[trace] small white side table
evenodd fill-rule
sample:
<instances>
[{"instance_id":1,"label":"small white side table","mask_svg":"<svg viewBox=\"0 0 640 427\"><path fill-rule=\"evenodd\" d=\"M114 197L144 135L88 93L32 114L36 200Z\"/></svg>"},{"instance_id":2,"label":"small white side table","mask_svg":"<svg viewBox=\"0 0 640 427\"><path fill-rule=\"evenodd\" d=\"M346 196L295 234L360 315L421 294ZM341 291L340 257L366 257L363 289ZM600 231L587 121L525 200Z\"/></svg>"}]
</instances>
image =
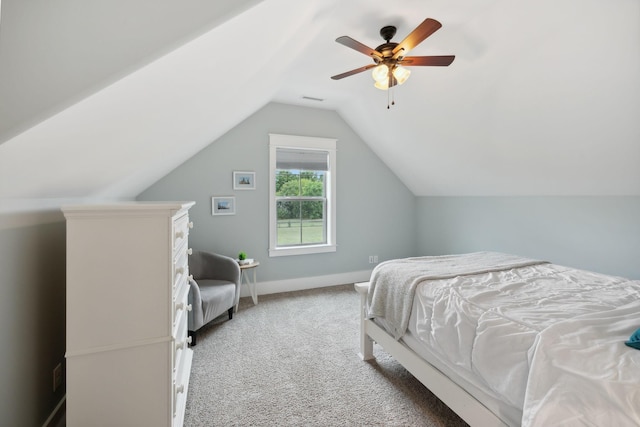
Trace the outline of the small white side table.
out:
<instances>
[{"instance_id":1,"label":"small white side table","mask_svg":"<svg viewBox=\"0 0 640 427\"><path fill-rule=\"evenodd\" d=\"M243 282L245 282L248 287L253 301L256 306L258 303L257 287L256 274L256 269L260 264L259 262L255 261L249 264L239 265L241 270L240 287L241 291ZM236 301L235 311L237 312L238 310L240 292L238 292L238 297ZM249 277L248 271L244 271L253 269L253 278Z\"/></svg>"}]
</instances>

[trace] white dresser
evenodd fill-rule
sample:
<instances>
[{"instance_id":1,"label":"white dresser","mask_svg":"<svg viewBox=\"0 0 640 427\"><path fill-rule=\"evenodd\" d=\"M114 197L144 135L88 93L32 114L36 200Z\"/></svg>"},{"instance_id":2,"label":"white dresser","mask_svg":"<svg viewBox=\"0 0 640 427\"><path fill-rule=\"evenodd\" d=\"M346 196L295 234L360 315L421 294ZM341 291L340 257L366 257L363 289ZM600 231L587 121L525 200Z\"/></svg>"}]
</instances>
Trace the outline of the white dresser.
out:
<instances>
[{"instance_id":1,"label":"white dresser","mask_svg":"<svg viewBox=\"0 0 640 427\"><path fill-rule=\"evenodd\" d=\"M174 202L142 203L133 202L111 205L82 205L62 207L67 223L67 311L66 334L67 427L104 426L182 426L193 351L188 346L187 327L188 293L188 236L191 225L187 211L195 202Z\"/></svg>"}]
</instances>

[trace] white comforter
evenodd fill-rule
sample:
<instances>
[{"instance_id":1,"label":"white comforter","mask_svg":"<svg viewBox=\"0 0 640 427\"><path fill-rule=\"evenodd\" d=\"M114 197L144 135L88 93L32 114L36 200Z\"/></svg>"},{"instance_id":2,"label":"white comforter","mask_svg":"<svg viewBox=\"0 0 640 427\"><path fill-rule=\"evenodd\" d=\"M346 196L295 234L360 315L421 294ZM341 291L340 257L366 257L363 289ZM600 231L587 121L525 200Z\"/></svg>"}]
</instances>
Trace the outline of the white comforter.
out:
<instances>
[{"instance_id":1,"label":"white comforter","mask_svg":"<svg viewBox=\"0 0 640 427\"><path fill-rule=\"evenodd\" d=\"M601 426L640 426L640 351L625 346L624 342L640 325L640 282L573 269L551 264L530 266L445 279L425 280L416 285L417 314L416 334L439 358L466 378L472 378L485 391L523 412L522 426L586 425Z\"/></svg>"},{"instance_id":2,"label":"white comforter","mask_svg":"<svg viewBox=\"0 0 640 427\"><path fill-rule=\"evenodd\" d=\"M429 280L448 278L452 278L457 276L504 270L519 267L544 263L543 261L525 258L514 255L492 252L474 252L474 253L424 257L416 257L386 261L378 265L372 273L367 301L367 318L384 318L388 332L398 339L405 333L407 328L416 287L419 283Z\"/></svg>"},{"instance_id":3,"label":"white comforter","mask_svg":"<svg viewBox=\"0 0 640 427\"><path fill-rule=\"evenodd\" d=\"M546 329L538 335L534 348L524 405L523 426L640 426L640 352L622 344L640 324L640 300L619 308L581 316L561 322Z\"/></svg>"}]
</instances>

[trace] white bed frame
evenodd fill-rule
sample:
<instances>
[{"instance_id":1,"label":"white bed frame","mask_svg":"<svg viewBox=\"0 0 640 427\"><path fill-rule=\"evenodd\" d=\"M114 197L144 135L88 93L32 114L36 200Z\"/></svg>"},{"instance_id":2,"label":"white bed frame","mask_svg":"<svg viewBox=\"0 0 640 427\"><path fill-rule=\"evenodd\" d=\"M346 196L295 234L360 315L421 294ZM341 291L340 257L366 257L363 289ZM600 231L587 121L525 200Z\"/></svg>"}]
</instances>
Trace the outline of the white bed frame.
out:
<instances>
[{"instance_id":1,"label":"white bed frame","mask_svg":"<svg viewBox=\"0 0 640 427\"><path fill-rule=\"evenodd\" d=\"M491 427L496 426L504 427L508 426L492 412L464 389L419 356L412 350L389 335L386 331L371 320L366 318L366 299L369 287L369 282L363 282L354 284L356 290L360 295L361 306L360 313L361 319L360 342L360 351L359 355L362 360L369 360L374 359L373 350L373 343L376 342L380 345L437 397L471 426Z\"/></svg>"}]
</instances>

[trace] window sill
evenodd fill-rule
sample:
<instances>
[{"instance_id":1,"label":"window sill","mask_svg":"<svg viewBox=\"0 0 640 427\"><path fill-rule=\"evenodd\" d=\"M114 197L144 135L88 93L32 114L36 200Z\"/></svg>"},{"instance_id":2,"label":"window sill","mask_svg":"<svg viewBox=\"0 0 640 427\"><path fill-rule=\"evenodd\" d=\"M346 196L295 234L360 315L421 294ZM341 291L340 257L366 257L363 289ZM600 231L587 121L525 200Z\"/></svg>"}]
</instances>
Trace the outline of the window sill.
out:
<instances>
[{"instance_id":1,"label":"window sill","mask_svg":"<svg viewBox=\"0 0 640 427\"><path fill-rule=\"evenodd\" d=\"M325 253L332 252L336 252L336 245L315 245L311 246L302 246L298 247L270 249L269 252L269 257L289 256L311 254Z\"/></svg>"}]
</instances>

